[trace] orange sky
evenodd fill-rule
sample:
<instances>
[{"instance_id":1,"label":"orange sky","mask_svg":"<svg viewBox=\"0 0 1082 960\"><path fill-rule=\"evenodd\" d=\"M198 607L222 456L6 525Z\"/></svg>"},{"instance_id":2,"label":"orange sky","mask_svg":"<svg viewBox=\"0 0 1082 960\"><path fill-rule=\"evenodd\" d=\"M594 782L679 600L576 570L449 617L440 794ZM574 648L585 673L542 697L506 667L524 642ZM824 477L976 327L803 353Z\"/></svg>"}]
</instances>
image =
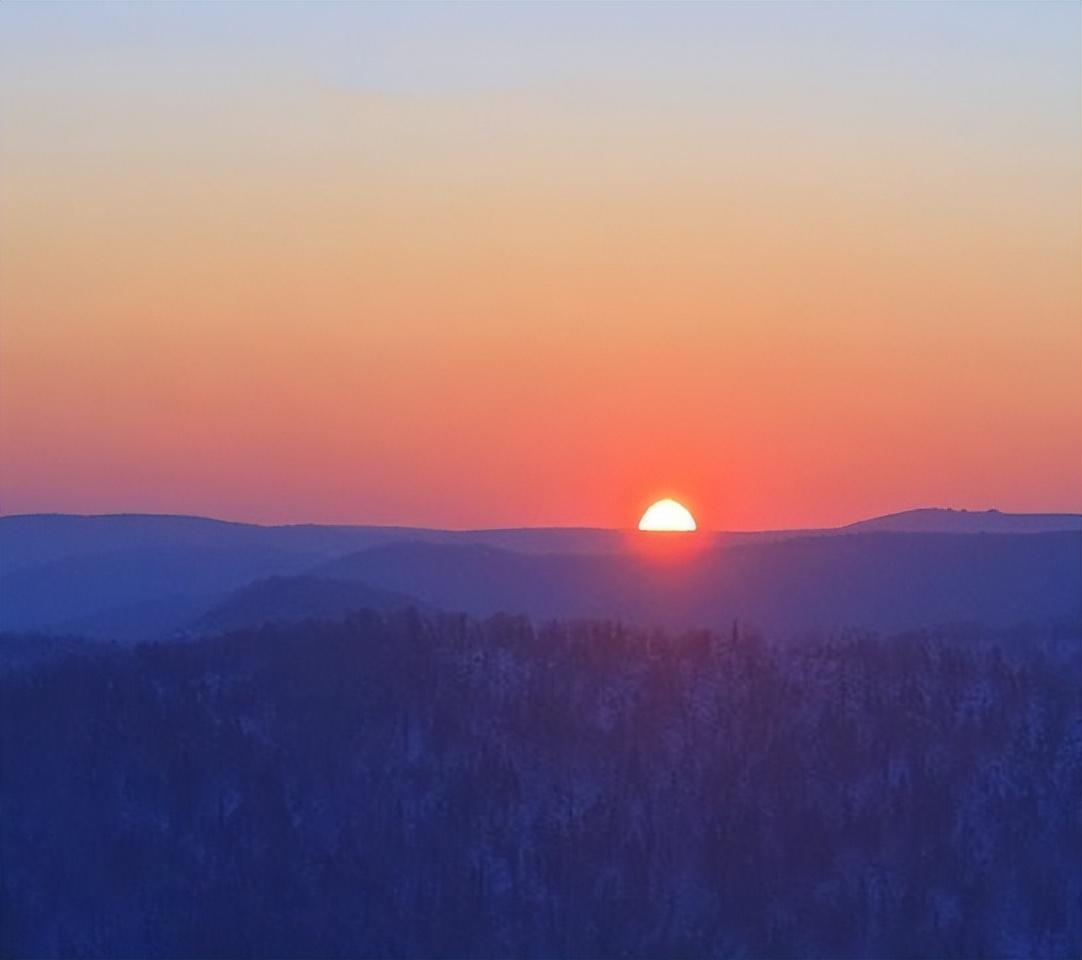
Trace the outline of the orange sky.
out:
<instances>
[{"instance_id":1,"label":"orange sky","mask_svg":"<svg viewBox=\"0 0 1082 960\"><path fill-rule=\"evenodd\" d=\"M1080 330L1078 10L1068 5L801 7L627 8L575 8L335 8L63 6L0 10L0 431L0 511L175 511L263 521L387 522L458 527L551 524L632 526L649 500L669 494L689 504L704 527L738 529L831 524L920 505L1031 510L1082 510L1082 334Z\"/></svg>"}]
</instances>

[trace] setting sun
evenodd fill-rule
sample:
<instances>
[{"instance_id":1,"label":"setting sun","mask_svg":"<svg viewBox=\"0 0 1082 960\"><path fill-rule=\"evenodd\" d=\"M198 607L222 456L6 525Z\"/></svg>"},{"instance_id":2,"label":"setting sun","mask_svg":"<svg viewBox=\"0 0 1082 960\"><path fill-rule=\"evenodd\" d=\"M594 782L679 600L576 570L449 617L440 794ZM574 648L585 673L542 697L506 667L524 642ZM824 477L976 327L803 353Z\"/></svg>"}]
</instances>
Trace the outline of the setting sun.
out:
<instances>
[{"instance_id":1,"label":"setting sun","mask_svg":"<svg viewBox=\"0 0 1082 960\"><path fill-rule=\"evenodd\" d=\"M690 512L682 505L674 500L666 498L658 501L651 505L645 512L639 522L638 530L643 531L691 532L696 530L696 523Z\"/></svg>"}]
</instances>

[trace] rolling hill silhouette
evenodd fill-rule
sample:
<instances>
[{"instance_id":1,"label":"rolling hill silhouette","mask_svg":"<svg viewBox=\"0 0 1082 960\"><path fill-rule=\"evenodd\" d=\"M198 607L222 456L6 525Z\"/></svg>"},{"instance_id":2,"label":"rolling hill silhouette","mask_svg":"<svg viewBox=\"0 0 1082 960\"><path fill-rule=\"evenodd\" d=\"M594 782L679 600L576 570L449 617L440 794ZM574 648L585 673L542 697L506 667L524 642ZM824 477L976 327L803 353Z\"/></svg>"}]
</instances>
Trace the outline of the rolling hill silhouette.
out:
<instances>
[{"instance_id":1,"label":"rolling hill silhouette","mask_svg":"<svg viewBox=\"0 0 1082 960\"><path fill-rule=\"evenodd\" d=\"M439 607L481 615L503 612L525 613L535 618L600 617L676 627L720 627L739 619L773 631L832 630L852 626L886 631L942 622L972 621L1000 625L1035 619L1078 616L1082 604L1078 587L1082 573L1082 537L1072 533L1020 535L876 534L791 539L772 543L725 546L693 555L678 563L658 564L633 554L594 557L514 554L488 547L415 543L380 546L321 566L317 575L358 580L390 590L405 591Z\"/></svg>"},{"instance_id":2,"label":"rolling hill silhouette","mask_svg":"<svg viewBox=\"0 0 1082 960\"><path fill-rule=\"evenodd\" d=\"M1068 514L1027 515L930 509L911 511L826 531L777 531L696 535L706 547L679 564L659 564L627 548L627 531L561 528L459 532L395 527L261 526L187 517L128 515L92 517L53 515L0 517L0 630L45 631L131 641L205 630L215 616L262 620L338 614L350 606L380 606L387 598L363 590L385 591L445 609L481 614L505 611L540 617L598 617L675 626L720 626L737 618L778 630L833 629L842 625L894 629L947 620L972 620L994 624L1072 614L1079 608L1080 516ZM281 597L272 589L251 584L275 577Z\"/></svg>"},{"instance_id":3,"label":"rolling hill silhouette","mask_svg":"<svg viewBox=\"0 0 1082 960\"><path fill-rule=\"evenodd\" d=\"M408 608L425 609L425 605L407 595L376 588L354 581L304 576L286 577L276 576L256 581L238 590L198 618L192 625L191 632L211 634L256 627L271 623L290 623L309 619L332 620L339 619L351 611L367 609L385 613Z\"/></svg>"}]
</instances>

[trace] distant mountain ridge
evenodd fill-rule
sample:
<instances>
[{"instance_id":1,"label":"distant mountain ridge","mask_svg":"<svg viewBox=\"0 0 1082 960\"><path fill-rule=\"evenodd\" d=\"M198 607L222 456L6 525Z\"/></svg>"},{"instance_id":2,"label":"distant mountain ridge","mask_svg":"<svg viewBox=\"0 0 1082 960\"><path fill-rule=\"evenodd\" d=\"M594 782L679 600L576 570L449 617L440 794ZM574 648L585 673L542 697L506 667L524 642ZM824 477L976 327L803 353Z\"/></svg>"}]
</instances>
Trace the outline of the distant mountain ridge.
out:
<instances>
[{"instance_id":1,"label":"distant mountain ridge","mask_svg":"<svg viewBox=\"0 0 1082 960\"><path fill-rule=\"evenodd\" d=\"M347 609L409 602L480 614L499 610L542 617L573 615L681 625L719 625L730 615L780 627L850 623L901 629L936 616L1006 622L1005 617L1072 611L1078 595L1078 550L1056 537L1080 535L1082 514L1014 514L928 509L909 511L828 530L697 533L700 557L677 577L643 561L630 546L642 537L630 531L578 528L454 531L394 527L262 526L191 517L140 515L97 516L35 515L0 517L0 630L78 634L128 642L209 629L217 615L221 627L311 616L338 616ZM269 577L283 591L280 597L265 583ZM991 564L983 587L979 571Z\"/></svg>"},{"instance_id":2,"label":"distant mountain ridge","mask_svg":"<svg viewBox=\"0 0 1082 960\"><path fill-rule=\"evenodd\" d=\"M85 557L144 548L178 547L235 550L276 550L314 562L383 543L422 540L433 542L479 542L515 550L545 552L604 552L620 549L625 534L621 531L598 528L553 527L457 531L421 527L312 524L262 525L191 516L142 514L74 515L66 514L25 514L0 516L0 573L72 557Z\"/></svg>"},{"instance_id":3,"label":"distant mountain ridge","mask_svg":"<svg viewBox=\"0 0 1082 960\"><path fill-rule=\"evenodd\" d=\"M946 508L919 508L856 522L836 529L840 533L893 531L915 533L1043 533L1059 531L1082 531L1082 514L1060 513L1004 513L997 510L975 511Z\"/></svg>"},{"instance_id":4,"label":"distant mountain ridge","mask_svg":"<svg viewBox=\"0 0 1082 960\"><path fill-rule=\"evenodd\" d=\"M590 553L621 551L629 531L611 528L573 527L539 527L456 530L401 526L313 524L263 525L184 515L132 514L75 515L56 514L0 515L0 572L62 558L161 546L274 549L315 558L336 556L384 543L421 540L451 543L481 543L521 552ZM742 541L887 530L949 533L1082 531L1082 513L1004 513L996 510L974 511L945 508L919 508L830 528L801 528L753 531L702 531L709 536Z\"/></svg>"}]
</instances>

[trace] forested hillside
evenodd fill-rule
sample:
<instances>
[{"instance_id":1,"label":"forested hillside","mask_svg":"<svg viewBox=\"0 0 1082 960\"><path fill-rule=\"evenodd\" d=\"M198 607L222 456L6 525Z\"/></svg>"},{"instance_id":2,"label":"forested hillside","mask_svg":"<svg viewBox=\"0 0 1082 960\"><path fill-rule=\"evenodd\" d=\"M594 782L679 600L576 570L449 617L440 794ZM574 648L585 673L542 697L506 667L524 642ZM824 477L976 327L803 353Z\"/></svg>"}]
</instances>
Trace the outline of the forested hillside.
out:
<instances>
[{"instance_id":1,"label":"forested hillside","mask_svg":"<svg viewBox=\"0 0 1082 960\"><path fill-rule=\"evenodd\" d=\"M537 630L522 619L425 618L410 612L260 630L193 642L77 654L0 679L3 955L11 956L787 957L1078 956L1082 772L1078 624L991 633L974 628L878 638L862 634L776 646L749 632L649 635L602 623L553 624Z\"/></svg>"}]
</instances>

